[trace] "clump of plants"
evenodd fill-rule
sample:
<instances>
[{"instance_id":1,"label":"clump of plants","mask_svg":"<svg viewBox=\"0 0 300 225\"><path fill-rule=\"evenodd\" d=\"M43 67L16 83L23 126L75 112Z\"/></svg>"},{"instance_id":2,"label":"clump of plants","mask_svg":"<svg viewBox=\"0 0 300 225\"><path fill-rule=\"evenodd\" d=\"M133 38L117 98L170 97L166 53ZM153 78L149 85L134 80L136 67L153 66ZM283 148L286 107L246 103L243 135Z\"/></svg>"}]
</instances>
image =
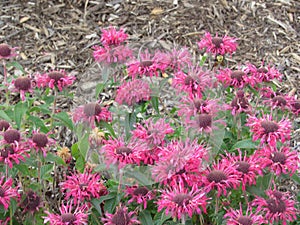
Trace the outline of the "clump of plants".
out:
<instances>
[{"instance_id":1,"label":"clump of plants","mask_svg":"<svg viewBox=\"0 0 300 225\"><path fill-rule=\"evenodd\" d=\"M279 90L277 85L283 76L274 66L265 64L255 65L248 62L243 65L231 65L227 58L233 56L238 47L238 39L227 36L213 36L208 32L198 41L199 54L194 58L187 47L175 47L171 50L131 49L127 42L128 36L123 29L110 27L102 30L100 45L93 47L93 57L102 67L101 82L96 86L94 102L89 102L70 110L62 108L58 102L58 98L74 98L70 88L77 81L74 75L63 70L56 70L27 74L19 62L13 61L19 50L4 43L0 45L0 59L3 63L4 72L1 85L0 130L0 224L30 224L75 225L91 224L106 225L128 225L139 224L148 225L203 224L255 225L262 224L297 224L299 194L290 193L280 187L287 179L299 184L299 154L292 146L291 135L295 126L294 121L300 112L300 102L293 93L286 94ZM62 127L77 136L74 142L66 146L57 131ZM100 100L101 93L113 90L113 94L107 102Z\"/></svg>"}]
</instances>

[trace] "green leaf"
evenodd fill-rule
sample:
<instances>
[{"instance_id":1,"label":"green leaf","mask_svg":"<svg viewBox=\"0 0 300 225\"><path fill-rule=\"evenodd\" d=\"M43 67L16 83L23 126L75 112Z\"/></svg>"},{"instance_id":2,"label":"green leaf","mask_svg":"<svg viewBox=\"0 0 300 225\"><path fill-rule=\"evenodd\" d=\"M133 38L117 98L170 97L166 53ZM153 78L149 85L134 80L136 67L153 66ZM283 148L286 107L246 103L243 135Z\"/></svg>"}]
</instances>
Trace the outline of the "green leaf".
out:
<instances>
[{"instance_id":1,"label":"green leaf","mask_svg":"<svg viewBox=\"0 0 300 225\"><path fill-rule=\"evenodd\" d=\"M98 83L96 86L96 92L95 90L96 94L95 92L96 98L97 100L98 98L100 93L102 93L105 87L105 83Z\"/></svg>"},{"instance_id":2,"label":"green leaf","mask_svg":"<svg viewBox=\"0 0 300 225\"><path fill-rule=\"evenodd\" d=\"M53 117L54 118L59 120L62 124L63 125L67 127L71 130L73 130L74 126L72 121L69 116L66 112L59 112L61 113L54 114Z\"/></svg>"},{"instance_id":3,"label":"green leaf","mask_svg":"<svg viewBox=\"0 0 300 225\"><path fill-rule=\"evenodd\" d=\"M79 156L76 160L75 168L82 173L83 173L85 166L85 161L83 157L84 156Z\"/></svg>"},{"instance_id":4,"label":"green leaf","mask_svg":"<svg viewBox=\"0 0 300 225\"><path fill-rule=\"evenodd\" d=\"M109 132L112 137L117 138L117 136L114 131L113 127L111 126L112 125L104 121L101 121L100 124L100 126L106 128L108 132Z\"/></svg>"},{"instance_id":5,"label":"green leaf","mask_svg":"<svg viewBox=\"0 0 300 225\"><path fill-rule=\"evenodd\" d=\"M110 70L108 66L104 66L102 70L102 78L105 84L108 80L109 76L109 74Z\"/></svg>"},{"instance_id":6,"label":"green leaf","mask_svg":"<svg viewBox=\"0 0 300 225\"><path fill-rule=\"evenodd\" d=\"M53 164L45 164L47 165L43 165L41 168L41 177L42 179L46 179L52 176L51 175L50 173L53 171Z\"/></svg>"},{"instance_id":7,"label":"green leaf","mask_svg":"<svg viewBox=\"0 0 300 225\"><path fill-rule=\"evenodd\" d=\"M247 139L239 141L232 146L232 150L239 148L246 149L252 149L257 148L257 143L253 142L252 139Z\"/></svg>"},{"instance_id":8,"label":"green leaf","mask_svg":"<svg viewBox=\"0 0 300 225\"><path fill-rule=\"evenodd\" d=\"M78 147L78 143L74 143L71 148L71 152L72 156L76 159L80 156L79 148Z\"/></svg>"},{"instance_id":9,"label":"green leaf","mask_svg":"<svg viewBox=\"0 0 300 225\"><path fill-rule=\"evenodd\" d=\"M1 118L7 121L8 122L12 122L11 118L7 115L5 111L1 110L0 111L0 118Z\"/></svg>"},{"instance_id":10,"label":"green leaf","mask_svg":"<svg viewBox=\"0 0 300 225\"><path fill-rule=\"evenodd\" d=\"M160 114L159 109L158 105L159 107L159 98L156 96L152 96L151 98L151 102L152 106L155 110L157 113L158 114Z\"/></svg>"},{"instance_id":11,"label":"green leaf","mask_svg":"<svg viewBox=\"0 0 300 225\"><path fill-rule=\"evenodd\" d=\"M19 102L14 108L14 119L16 123L18 129L20 129L22 120L27 110L28 109L26 104L22 102Z\"/></svg>"},{"instance_id":12,"label":"green leaf","mask_svg":"<svg viewBox=\"0 0 300 225\"><path fill-rule=\"evenodd\" d=\"M14 165L14 168L16 168L20 171L23 176L29 176L30 174L28 165L22 164L18 164Z\"/></svg>"},{"instance_id":13,"label":"green leaf","mask_svg":"<svg viewBox=\"0 0 300 225\"><path fill-rule=\"evenodd\" d=\"M149 211L145 210L143 212L142 210L139 214L139 222L140 220L141 224L146 225L154 225L154 223L152 219L151 214Z\"/></svg>"},{"instance_id":14,"label":"green leaf","mask_svg":"<svg viewBox=\"0 0 300 225\"><path fill-rule=\"evenodd\" d=\"M25 71L21 64L19 62L13 61L14 62L9 62L6 64L7 68L14 67L19 70L24 74L25 74Z\"/></svg>"},{"instance_id":15,"label":"green leaf","mask_svg":"<svg viewBox=\"0 0 300 225\"><path fill-rule=\"evenodd\" d=\"M85 133L83 137L78 141L78 144L79 150L81 154L84 158L86 161L89 148L89 133Z\"/></svg>"},{"instance_id":16,"label":"green leaf","mask_svg":"<svg viewBox=\"0 0 300 225\"><path fill-rule=\"evenodd\" d=\"M199 65L200 67L203 66L207 58L207 55L206 54L202 56L200 60Z\"/></svg>"},{"instance_id":17,"label":"green leaf","mask_svg":"<svg viewBox=\"0 0 300 225\"><path fill-rule=\"evenodd\" d=\"M134 179L134 181L138 181L138 183L145 186L152 185L154 182L151 177L151 172L148 167L144 167L140 166L141 167L137 167L132 170L126 169L124 171L124 178L125 176L129 178Z\"/></svg>"},{"instance_id":18,"label":"green leaf","mask_svg":"<svg viewBox=\"0 0 300 225\"><path fill-rule=\"evenodd\" d=\"M155 225L163 225L165 221L171 218L171 216L170 215L166 215L165 210L163 210L155 214L154 219L154 221Z\"/></svg>"},{"instance_id":19,"label":"green leaf","mask_svg":"<svg viewBox=\"0 0 300 225\"><path fill-rule=\"evenodd\" d=\"M28 118L29 121L32 121L36 128L39 128L41 132L46 133L50 132L49 131L49 128L45 126L45 124L43 120L42 120L38 117L30 115Z\"/></svg>"},{"instance_id":20,"label":"green leaf","mask_svg":"<svg viewBox=\"0 0 300 225\"><path fill-rule=\"evenodd\" d=\"M46 162L54 162L58 165L66 165L66 164L62 158L52 153L48 153L46 157Z\"/></svg>"}]
</instances>

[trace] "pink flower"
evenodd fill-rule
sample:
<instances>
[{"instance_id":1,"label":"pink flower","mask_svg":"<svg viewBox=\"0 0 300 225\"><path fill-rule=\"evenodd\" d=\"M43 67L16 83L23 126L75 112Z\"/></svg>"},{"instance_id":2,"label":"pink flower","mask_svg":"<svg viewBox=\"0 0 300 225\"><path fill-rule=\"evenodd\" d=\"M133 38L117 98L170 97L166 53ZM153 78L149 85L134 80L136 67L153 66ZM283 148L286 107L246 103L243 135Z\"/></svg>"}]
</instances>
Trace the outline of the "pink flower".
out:
<instances>
[{"instance_id":1,"label":"pink flower","mask_svg":"<svg viewBox=\"0 0 300 225\"><path fill-rule=\"evenodd\" d=\"M31 139L28 140L28 145L29 143L30 148L32 148L36 150L36 152L42 152L44 157L48 156L47 155L47 151L49 147L55 145L56 141L49 137L50 132L46 134L38 132L39 131L33 131L32 134L33 132Z\"/></svg>"},{"instance_id":2,"label":"pink flower","mask_svg":"<svg viewBox=\"0 0 300 225\"><path fill-rule=\"evenodd\" d=\"M229 110L231 110L233 116L242 113L240 112L250 113L251 111L251 106L243 90L238 90L236 94L236 95L232 101L230 105L229 105L225 107Z\"/></svg>"},{"instance_id":3,"label":"pink flower","mask_svg":"<svg viewBox=\"0 0 300 225\"><path fill-rule=\"evenodd\" d=\"M111 26L107 29L103 29L101 30L102 32L101 38L100 40L104 47L105 46L109 46L113 45L114 46L118 46L124 42L125 42L128 37L128 36L121 27L118 31L116 28L115 28Z\"/></svg>"},{"instance_id":4,"label":"pink flower","mask_svg":"<svg viewBox=\"0 0 300 225\"><path fill-rule=\"evenodd\" d=\"M110 64L117 63L121 64L124 63L131 58L132 58L132 51L129 47L122 45L118 46L106 46L102 47L98 46L93 46L94 51L93 54L94 58L96 62L102 63L110 65Z\"/></svg>"},{"instance_id":5,"label":"pink flower","mask_svg":"<svg viewBox=\"0 0 300 225\"><path fill-rule=\"evenodd\" d=\"M215 37L212 37L210 33L208 32L206 32L203 38L198 42L198 46L200 50L206 48L206 52L215 55L220 55L231 54L236 51L238 44L236 43L237 39L235 38L230 37L226 35L222 37L219 37L217 33Z\"/></svg>"},{"instance_id":6,"label":"pink flower","mask_svg":"<svg viewBox=\"0 0 300 225\"><path fill-rule=\"evenodd\" d=\"M293 97L291 97L287 95L283 95L277 94L274 92L273 93L270 97L270 98L264 101L266 104L270 105L272 109L274 109L278 108L282 111L286 110L290 110L292 109L292 105Z\"/></svg>"},{"instance_id":7,"label":"pink flower","mask_svg":"<svg viewBox=\"0 0 300 225\"><path fill-rule=\"evenodd\" d=\"M3 138L0 142L0 144L19 144L17 143L21 144L21 134L18 130L10 128L8 129L1 133L1 134L3 137Z\"/></svg>"},{"instance_id":8,"label":"pink flower","mask_svg":"<svg viewBox=\"0 0 300 225\"><path fill-rule=\"evenodd\" d=\"M48 215L46 217L42 217L44 218L44 222L45 224L49 222L50 224L51 225L87 225L88 223L88 216L87 212L89 207L85 204L79 205L73 205L73 203L69 201L66 205L62 204L59 210L59 214L51 213L47 211L44 212Z\"/></svg>"},{"instance_id":9,"label":"pink flower","mask_svg":"<svg viewBox=\"0 0 300 225\"><path fill-rule=\"evenodd\" d=\"M5 120L0 120L0 132L5 132L10 126L10 124Z\"/></svg>"},{"instance_id":10,"label":"pink flower","mask_svg":"<svg viewBox=\"0 0 300 225\"><path fill-rule=\"evenodd\" d=\"M254 116L249 116L248 121L246 125L250 127L250 130L253 134L253 141L255 141L259 139L261 139L261 145L265 144L266 143L270 145L271 147L275 148L276 146L276 142L280 140L283 144L286 140L290 140L291 126L291 122L287 119L283 118L278 122L272 120L272 116L270 115L264 115L263 118L258 118Z\"/></svg>"},{"instance_id":11,"label":"pink flower","mask_svg":"<svg viewBox=\"0 0 300 225\"><path fill-rule=\"evenodd\" d=\"M171 185L180 182L184 182L191 186L196 182L197 182L200 175L200 171L202 164L203 159L208 161L208 154L206 149L202 145L198 145L196 140L191 142L187 139L185 142L179 141L173 141L166 146L160 148L159 159L156 163L152 168L152 173L153 179L158 182Z\"/></svg>"},{"instance_id":12,"label":"pink flower","mask_svg":"<svg viewBox=\"0 0 300 225\"><path fill-rule=\"evenodd\" d=\"M215 163L210 167L203 171L204 176L202 176L202 183L205 188L207 192L209 192L214 189L217 191L217 195L219 198L222 194L225 195L227 194L227 189L231 189L232 188L236 189L239 185L239 177L236 171L235 165L230 164L228 161L223 160L219 161L221 162Z\"/></svg>"},{"instance_id":13,"label":"pink flower","mask_svg":"<svg viewBox=\"0 0 300 225\"><path fill-rule=\"evenodd\" d=\"M8 225L9 220L10 222L10 217L8 217L4 220L0 220L0 225Z\"/></svg>"},{"instance_id":14,"label":"pink flower","mask_svg":"<svg viewBox=\"0 0 300 225\"><path fill-rule=\"evenodd\" d=\"M8 45L8 44L3 43L1 44L0 45L0 60L5 59L9 59L14 57L17 56L16 50L19 48L15 47L13 48Z\"/></svg>"},{"instance_id":15,"label":"pink flower","mask_svg":"<svg viewBox=\"0 0 300 225\"><path fill-rule=\"evenodd\" d=\"M224 68L226 69L220 69L216 75L215 75L219 82L223 84L225 87L230 86L237 88L242 88L248 85L248 84L252 86L256 85L257 83L257 79L256 81L255 77L250 77L246 70L232 70L228 68Z\"/></svg>"},{"instance_id":16,"label":"pink flower","mask_svg":"<svg viewBox=\"0 0 300 225\"><path fill-rule=\"evenodd\" d=\"M283 75L277 70L269 65L266 69L266 67L264 67L264 62L262 62L262 66L259 68L252 64L248 64L246 70L250 72L251 73L253 77L259 81L259 83L264 82L268 82L274 79L276 79L281 80L281 79Z\"/></svg>"},{"instance_id":17,"label":"pink flower","mask_svg":"<svg viewBox=\"0 0 300 225\"><path fill-rule=\"evenodd\" d=\"M21 144L20 146L19 143L14 143L10 144L4 145L0 151L0 162L1 162L9 166L9 168L11 168L13 167L13 163L18 164L21 162L19 161L25 161L25 160L24 156L29 157L30 157L28 153L27 154L27 149Z\"/></svg>"},{"instance_id":18,"label":"pink flower","mask_svg":"<svg viewBox=\"0 0 300 225\"><path fill-rule=\"evenodd\" d=\"M125 197L131 197L127 203L136 202L139 204L143 204L144 209L148 208L147 207L147 201L154 199L155 195L154 195L153 191L149 190L147 187L143 186L140 187L136 185L135 186L127 187L125 191Z\"/></svg>"},{"instance_id":19,"label":"pink flower","mask_svg":"<svg viewBox=\"0 0 300 225\"><path fill-rule=\"evenodd\" d=\"M6 180L5 176L1 176L0 181L0 204L3 205L5 210L7 210L9 207L11 198L19 198L19 196L17 188L12 188L13 180L14 179L10 178Z\"/></svg>"},{"instance_id":20,"label":"pink flower","mask_svg":"<svg viewBox=\"0 0 300 225\"><path fill-rule=\"evenodd\" d=\"M238 153L239 153L237 156L233 155L226 154L226 158L225 156L223 159L225 163L230 165L234 165L236 169L236 173L238 177L238 178L241 182L242 186L242 190L246 191L246 186L249 185L255 185L257 176L259 175L263 176L262 168L261 163L261 159L255 154L248 157L247 157L245 153L243 157L240 149L238 149Z\"/></svg>"},{"instance_id":21,"label":"pink flower","mask_svg":"<svg viewBox=\"0 0 300 225\"><path fill-rule=\"evenodd\" d=\"M72 85L76 78L73 76L67 76L67 73L63 70L59 70L61 71L52 71L47 73L41 74L37 74L36 77L37 86L40 87L48 87L52 89L57 88L60 92L65 87Z\"/></svg>"},{"instance_id":22,"label":"pink flower","mask_svg":"<svg viewBox=\"0 0 300 225\"><path fill-rule=\"evenodd\" d=\"M243 211L241 204L240 207L240 209L237 210L230 208L224 216L224 218L228 218L226 224L229 225L253 225L251 224L259 225L264 224L269 222L265 220L264 220L263 216L258 214L261 212L257 211L253 213L253 211L252 207L248 205L246 210L244 214Z\"/></svg>"},{"instance_id":23,"label":"pink flower","mask_svg":"<svg viewBox=\"0 0 300 225\"><path fill-rule=\"evenodd\" d=\"M149 146L157 146L161 145L164 141L165 136L174 132L173 128L167 123L165 121L163 118L161 118L155 121L151 118L148 119L144 121L144 126L138 124L135 130L132 131L133 137L146 141Z\"/></svg>"},{"instance_id":24,"label":"pink flower","mask_svg":"<svg viewBox=\"0 0 300 225\"><path fill-rule=\"evenodd\" d=\"M260 164L262 168L269 167L271 171L275 173L278 177L282 174L290 174L291 177L296 171L299 167L299 159L297 151L294 151L289 148L291 147L286 146L282 146L279 150L277 149L266 146L255 154L262 157Z\"/></svg>"},{"instance_id":25,"label":"pink flower","mask_svg":"<svg viewBox=\"0 0 300 225\"><path fill-rule=\"evenodd\" d=\"M291 103L291 109L292 111L296 116L300 114L300 101L294 98Z\"/></svg>"},{"instance_id":26,"label":"pink flower","mask_svg":"<svg viewBox=\"0 0 300 225\"><path fill-rule=\"evenodd\" d=\"M108 122L112 121L112 114L108 111L107 107L101 107L100 104L96 103L90 103L77 107L73 113L73 118L74 123L77 123L82 122L88 124L90 127L95 128L95 122L99 122L102 121Z\"/></svg>"},{"instance_id":27,"label":"pink flower","mask_svg":"<svg viewBox=\"0 0 300 225\"><path fill-rule=\"evenodd\" d=\"M29 77L25 77L25 76L23 77L19 77L13 81L12 82L13 86L14 85L13 91L21 93L20 94L22 102L23 101L25 101L25 93L32 93L33 91L32 86L32 81Z\"/></svg>"},{"instance_id":28,"label":"pink flower","mask_svg":"<svg viewBox=\"0 0 300 225\"><path fill-rule=\"evenodd\" d=\"M159 77L159 72L163 72L167 68L167 64L163 64L165 63L159 61L160 56L158 58L157 54L153 56L146 50L145 52L140 54L140 58L132 61L127 64L127 69L128 75L134 79L137 77L149 76L150 77L155 76Z\"/></svg>"},{"instance_id":29,"label":"pink flower","mask_svg":"<svg viewBox=\"0 0 300 225\"><path fill-rule=\"evenodd\" d=\"M105 217L102 218L104 225L119 225L124 224L129 225L140 224L140 220L139 222L135 216L134 217L135 212L129 212L128 214L128 208L124 206L120 207L119 206L114 214L106 213L105 212Z\"/></svg>"},{"instance_id":30,"label":"pink flower","mask_svg":"<svg viewBox=\"0 0 300 225\"><path fill-rule=\"evenodd\" d=\"M190 190L186 187L181 183L175 183L164 190L163 189L159 200L157 202L158 208L158 212L166 208L165 214L167 215L171 214L172 217L180 219L187 214L190 217L192 217L194 213L201 214L202 212L206 213L206 209L207 201L206 193L195 185L192 186ZM200 206L202 209L201 211Z\"/></svg>"},{"instance_id":31,"label":"pink flower","mask_svg":"<svg viewBox=\"0 0 300 225\"><path fill-rule=\"evenodd\" d=\"M197 96L201 98L203 92L206 88L211 86L212 80L210 74L207 72L203 71L201 67L190 67L186 73L182 71L178 71L177 74L176 72L172 81L172 85L181 92L183 91L189 94L189 96Z\"/></svg>"},{"instance_id":32,"label":"pink flower","mask_svg":"<svg viewBox=\"0 0 300 225\"><path fill-rule=\"evenodd\" d=\"M129 106L133 106L131 105L137 104L142 101L146 101L150 100L151 96L151 90L148 83L145 81L138 79L136 79L131 81L125 82L120 86L117 92L115 100L118 104L126 104Z\"/></svg>"},{"instance_id":33,"label":"pink flower","mask_svg":"<svg viewBox=\"0 0 300 225\"><path fill-rule=\"evenodd\" d=\"M101 176L98 173L92 174L91 171L86 170L84 173L76 172L69 176L67 176L66 181L60 183L60 184L62 191L66 191L65 194L65 198L66 200L70 199L74 200L74 204L76 204L87 200L88 201L92 199L93 198L99 198L104 195L108 193L106 188L103 184L101 180Z\"/></svg>"},{"instance_id":34,"label":"pink flower","mask_svg":"<svg viewBox=\"0 0 300 225\"><path fill-rule=\"evenodd\" d=\"M257 206L257 211L263 212L264 213L264 217L271 225L272 223L281 221L283 225L287 225L287 221L293 222L292 221L296 220L296 216L297 210L294 206L295 205L295 201L291 200L288 194L289 193L285 193L275 190L268 190L266 193L268 197L267 199L257 196L253 201L252 205Z\"/></svg>"}]
</instances>

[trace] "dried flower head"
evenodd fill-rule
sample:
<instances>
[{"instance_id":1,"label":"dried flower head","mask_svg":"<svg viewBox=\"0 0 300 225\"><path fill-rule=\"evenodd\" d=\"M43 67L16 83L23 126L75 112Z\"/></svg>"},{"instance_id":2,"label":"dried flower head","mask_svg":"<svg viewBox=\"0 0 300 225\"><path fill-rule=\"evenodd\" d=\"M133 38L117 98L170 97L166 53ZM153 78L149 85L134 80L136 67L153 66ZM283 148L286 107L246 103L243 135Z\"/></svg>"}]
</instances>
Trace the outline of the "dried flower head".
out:
<instances>
[{"instance_id":1,"label":"dried flower head","mask_svg":"<svg viewBox=\"0 0 300 225\"><path fill-rule=\"evenodd\" d=\"M13 48L11 47L7 44L6 43L2 43L1 45L0 43L0 60L3 59L9 59L14 57L17 56L16 49L19 49L16 47Z\"/></svg>"},{"instance_id":2,"label":"dried flower head","mask_svg":"<svg viewBox=\"0 0 300 225\"><path fill-rule=\"evenodd\" d=\"M28 212L32 214L38 211L41 205L41 197L36 193L31 190L29 191L28 191L23 201L20 206L23 210L23 214L24 213Z\"/></svg>"},{"instance_id":3,"label":"dried flower head","mask_svg":"<svg viewBox=\"0 0 300 225\"><path fill-rule=\"evenodd\" d=\"M71 162L72 158L72 156L69 148L67 147L63 147L61 148L57 151L57 155L63 159L66 164L67 162L67 164Z\"/></svg>"},{"instance_id":4,"label":"dried flower head","mask_svg":"<svg viewBox=\"0 0 300 225\"><path fill-rule=\"evenodd\" d=\"M0 120L0 132L3 132L7 130L10 126L10 124L5 120Z\"/></svg>"},{"instance_id":5,"label":"dried flower head","mask_svg":"<svg viewBox=\"0 0 300 225\"><path fill-rule=\"evenodd\" d=\"M22 101L25 101L25 93L31 93L33 92L32 85L32 81L29 77L23 76L18 78L12 82L14 85L13 91L18 92L19 92L21 97Z\"/></svg>"}]
</instances>

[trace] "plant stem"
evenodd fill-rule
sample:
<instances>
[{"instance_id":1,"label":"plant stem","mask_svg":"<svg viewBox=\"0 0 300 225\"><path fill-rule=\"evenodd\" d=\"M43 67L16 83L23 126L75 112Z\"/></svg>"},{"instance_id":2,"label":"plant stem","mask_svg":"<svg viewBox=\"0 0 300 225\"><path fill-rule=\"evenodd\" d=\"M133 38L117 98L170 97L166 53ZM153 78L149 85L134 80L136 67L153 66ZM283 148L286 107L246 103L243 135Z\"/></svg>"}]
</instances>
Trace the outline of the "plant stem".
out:
<instances>
[{"instance_id":1,"label":"plant stem","mask_svg":"<svg viewBox=\"0 0 300 225\"><path fill-rule=\"evenodd\" d=\"M185 219L185 215L182 215L181 221L182 225L185 225L186 223Z\"/></svg>"},{"instance_id":2,"label":"plant stem","mask_svg":"<svg viewBox=\"0 0 300 225\"><path fill-rule=\"evenodd\" d=\"M10 206L10 225L13 225L13 217L12 206Z\"/></svg>"},{"instance_id":3,"label":"plant stem","mask_svg":"<svg viewBox=\"0 0 300 225\"><path fill-rule=\"evenodd\" d=\"M51 121L50 128L53 129L54 118L52 117L55 115L56 111L57 97L57 90L58 89L54 88L54 95L53 106L52 110Z\"/></svg>"}]
</instances>

